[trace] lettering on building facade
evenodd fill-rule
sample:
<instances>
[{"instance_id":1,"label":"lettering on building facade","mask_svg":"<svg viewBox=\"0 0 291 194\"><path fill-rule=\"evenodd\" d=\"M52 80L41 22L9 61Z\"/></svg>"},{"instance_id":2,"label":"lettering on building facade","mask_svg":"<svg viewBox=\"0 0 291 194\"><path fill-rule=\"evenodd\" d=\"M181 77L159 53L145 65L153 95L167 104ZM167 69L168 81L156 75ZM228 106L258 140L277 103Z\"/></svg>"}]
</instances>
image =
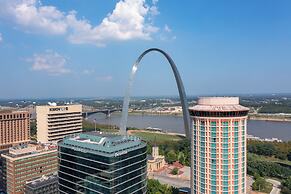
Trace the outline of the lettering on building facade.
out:
<instances>
[{"instance_id":1,"label":"lettering on building facade","mask_svg":"<svg viewBox=\"0 0 291 194\"><path fill-rule=\"evenodd\" d=\"M49 111L68 111L68 107L59 107L57 108L50 108Z\"/></svg>"},{"instance_id":2,"label":"lettering on building facade","mask_svg":"<svg viewBox=\"0 0 291 194\"><path fill-rule=\"evenodd\" d=\"M117 157L124 154L127 154L127 151L121 151L123 152L118 152L113 155L116 157Z\"/></svg>"}]
</instances>

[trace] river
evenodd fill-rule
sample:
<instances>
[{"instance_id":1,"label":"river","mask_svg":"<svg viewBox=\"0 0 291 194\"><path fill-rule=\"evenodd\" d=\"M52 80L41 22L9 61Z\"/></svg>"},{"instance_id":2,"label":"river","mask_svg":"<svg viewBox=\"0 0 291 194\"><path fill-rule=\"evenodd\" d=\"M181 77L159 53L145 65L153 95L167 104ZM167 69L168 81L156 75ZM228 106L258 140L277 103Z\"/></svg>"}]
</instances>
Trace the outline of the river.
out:
<instances>
[{"instance_id":1,"label":"river","mask_svg":"<svg viewBox=\"0 0 291 194\"><path fill-rule=\"evenodd\" d=\"M127 127L131 127L142 128L151 127L155 127L163 129L169 132L184 133L183 124L183 119L181 116L167 115L129 115ZM263 138L270 138L274 137L282 140L287 141L291 140L291 122L266 121L252 120L248 120L248 134L256 136ZM95 118L97 123L115 125L119 126L121 117L121 113L113 113L108 119L103 113L98 113L88 117L88 120L93 121Z\"/></svg>"}]
</instances>

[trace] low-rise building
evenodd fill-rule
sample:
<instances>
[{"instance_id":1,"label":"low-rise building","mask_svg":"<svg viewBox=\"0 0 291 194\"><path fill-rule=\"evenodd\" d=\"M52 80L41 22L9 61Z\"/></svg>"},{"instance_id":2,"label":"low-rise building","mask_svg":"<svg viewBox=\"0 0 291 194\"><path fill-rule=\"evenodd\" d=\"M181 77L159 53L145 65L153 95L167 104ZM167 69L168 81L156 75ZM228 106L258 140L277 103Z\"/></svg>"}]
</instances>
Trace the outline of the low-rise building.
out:
<instances>
[{"instance_id":1,"label":"low-rise building","mask_svg":"<svg viewBox=\"0 0 291 194\"><path fill-rule=\"evenodd\" d=\"M152 156L151 154L148 158L148 168L147 166L148 172L150 172L157 171L161 169L165 166L166 162L165 161L165 157L161 155L159 155L159 147L157 146L153 146L152 149Z\"/></svg>"},{"instance_id":2,"label":"low-rise building","mask_svg":"<svg viewBox=\"0 0 291 194\"><path fill-rule=\"evenodd\" d=\"M12 194L23 194L25 186L27 182L45 175L50 175L56 172L58 167L57 145L53 144L38 144L31 143L23 145L9 148L9 152L2 154L2 163L3 179L2 184L7 193Z\"/></svg>"},{"instance_id":3,"label":"low-rise building","mask_svg":"<svg viewBox=\"0 0 291 194\"><path fill-rule=\"evenodd\" d=\"M44 176L40 178L35 179L26 183L25 190L25 194L55 194L59 193L58 188L58 179L57 175L53 175L49 176Z\"/></svg>"}]
</instances>

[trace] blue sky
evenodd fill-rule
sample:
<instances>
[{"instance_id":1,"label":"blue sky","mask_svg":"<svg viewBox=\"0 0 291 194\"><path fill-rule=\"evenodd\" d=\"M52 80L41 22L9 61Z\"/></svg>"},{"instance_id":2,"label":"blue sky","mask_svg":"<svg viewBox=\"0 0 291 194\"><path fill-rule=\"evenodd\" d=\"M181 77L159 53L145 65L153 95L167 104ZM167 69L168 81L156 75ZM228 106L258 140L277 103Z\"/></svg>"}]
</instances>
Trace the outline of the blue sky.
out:
<instances>
[{"instance_id":1,"label":"blue sky","mask_svg":"<svg viewBox=\"0 0 291 194\"><path fill-rule=\"evenodd\" d=\"M122 96L125 90L131 66L141 52L150 47L158 47L169 53L177 65L184 83L187 95L257 94L264 93L291 93L291 71L291 2L287 0L276 1L272 0L250 0L238 1L222 0L218 1L212 0L156 0L152 1L134 0L120 0L116 1L100 0L89 0L85 1L77 0L44 0L40 1L30 0L0 0L0 77L1 87L0 98L84 97L111 96ZM133 95L137 96L148 95L177 95L177 91L174 78L170 68L163 57L156 53L151 53L145 57L140 65L133 88Z\"/></svg>"}]
</instances>

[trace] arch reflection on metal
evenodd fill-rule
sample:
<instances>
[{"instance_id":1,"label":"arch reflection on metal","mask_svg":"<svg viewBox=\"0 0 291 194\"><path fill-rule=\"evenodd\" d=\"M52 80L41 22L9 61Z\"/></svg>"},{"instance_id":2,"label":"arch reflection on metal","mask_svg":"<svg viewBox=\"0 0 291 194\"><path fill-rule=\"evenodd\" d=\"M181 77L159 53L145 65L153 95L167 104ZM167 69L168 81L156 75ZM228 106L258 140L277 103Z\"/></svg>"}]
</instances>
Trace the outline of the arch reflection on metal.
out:
<instances>
[{"instance_id":1,"label":"arch reflection on metal","mask_svg":"<svg viewBox=\"0 0 291 194\"><path fill-rule=\"evenodd\" d=\"M123 135L127 135L126 128L128 113L129 101L131 89L136 71L139 64L143 57L148 53L152 51L156 51L164 55L170 64L175 77L177 86L178 88L180 99L182 105L183 115L184 124L185 134L187 138L190 138L190 118L188 110L188 105L184 88L180 75L176 66L174 62L170 56L167 53L160 49L156 48L150 48L142 53L138 58L134 65L133 65L128 84L128 86L124 99L123 103L122 116L120 127L120 133Z\"/></svg>"}]
</instances>

